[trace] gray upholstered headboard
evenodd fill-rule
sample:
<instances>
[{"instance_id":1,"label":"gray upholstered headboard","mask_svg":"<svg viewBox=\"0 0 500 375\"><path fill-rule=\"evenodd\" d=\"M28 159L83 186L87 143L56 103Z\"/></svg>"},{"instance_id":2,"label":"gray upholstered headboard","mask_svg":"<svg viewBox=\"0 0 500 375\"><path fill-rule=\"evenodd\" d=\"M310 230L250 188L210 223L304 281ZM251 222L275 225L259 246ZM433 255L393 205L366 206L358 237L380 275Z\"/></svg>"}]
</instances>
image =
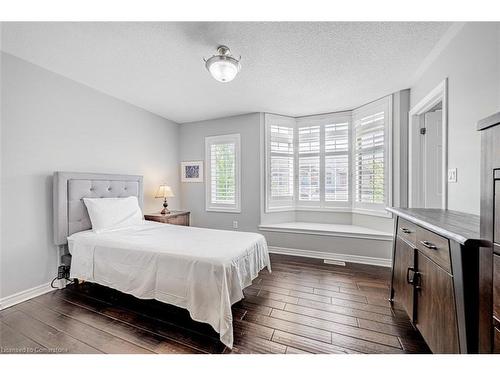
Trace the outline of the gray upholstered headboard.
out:
<instances>
[{"instance_id":1,"label":"gray upholstered headboard","mask_svg":"<svg viewBox=\"0 0 500 375\"><path fill-rule=\"evenodd\" d=\"M134 175L101 174L95 173L59 172L55 172L53 184L54 224L54 241L56 245L63 245L67 244L67 237L74 233L86 230L91 229L91 224L86 207L83 202L83 198L104 198L137 196L141 210L143 206L143 177Z\"/></svg>"}]
</instances>

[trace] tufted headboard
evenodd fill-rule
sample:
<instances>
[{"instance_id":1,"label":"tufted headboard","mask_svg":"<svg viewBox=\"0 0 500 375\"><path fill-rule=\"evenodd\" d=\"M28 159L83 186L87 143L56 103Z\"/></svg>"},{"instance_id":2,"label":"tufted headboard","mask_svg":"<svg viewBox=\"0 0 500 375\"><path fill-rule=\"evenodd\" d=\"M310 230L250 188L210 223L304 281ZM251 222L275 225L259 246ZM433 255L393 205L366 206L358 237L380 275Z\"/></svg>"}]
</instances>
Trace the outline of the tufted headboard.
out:
<instances>
[{"instance_id":1,"label":"tufted headboard","mask_svg":"<svg viewBox=\"0 0 500 375\"><path fill-rule=\"evenodd\" d=\"M67 244L67 237L74 233L86 230L91 229L91 223L85 206L83 202L83 198L106 198L136 196L142 210L143 202L143 177L134 175L101 174L95 173L59 172L55 172L53 179L54 230L54 241L56 245L63 245Z\"/></svg>"}]
</instances>

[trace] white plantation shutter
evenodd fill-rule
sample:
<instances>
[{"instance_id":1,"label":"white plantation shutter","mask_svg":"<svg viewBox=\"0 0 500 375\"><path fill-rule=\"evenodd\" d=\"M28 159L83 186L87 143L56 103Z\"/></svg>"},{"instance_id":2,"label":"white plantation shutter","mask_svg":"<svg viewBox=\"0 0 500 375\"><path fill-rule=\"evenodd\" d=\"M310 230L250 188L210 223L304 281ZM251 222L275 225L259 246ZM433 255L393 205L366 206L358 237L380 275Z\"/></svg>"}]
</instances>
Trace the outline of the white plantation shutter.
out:
<instances>
[{"instance_id":1,"label":"white plantation shutter","mask_svg":"<svg viewBox=\"0 0 500 375\"><path fill-rule=\"evenodd\" d=\"M359 208L370 208L383 207L388 200L389 179L388 168L389 159L388 150L388 142L390 114L390 103L388 97L361 108L354 113L353 145L354 201Z\"/></svg>"},{"instance_id":2,"label":"white plantation shutter","mask_svg":"<svg viewBox=\"0 0 500 375\"><path fill-rule=\"evenodd\" d=\"M298 168L299 172L298 181L298 188L299 192L298 197L299 201L320 201L320 126L298 127Z\"/></svg>"},{"instance_id":3,"label":"white plantation shutter","mask_svg":"<svg viewBox=\"0 0 500 375\"><path fill-rule=\"evenodd\" d=\"M266 212L285 210L315 211L349 211L380 216L386 216L385 205L390 204L391 192L390 170L391 166L391 151L392 95L352 111L301 117L295 119L284 116L265 114L266 176Z\"/></svg>"},{"instance_id":4,"label":"white plantation shutter","mask_svg":"<svg viewBox=\"0 0 500 375\"><path fill-rule=\"evenodd\" d=\"M296 151L295 138L295 119L284 116L269 114L265 115L266 173L265 179L266 189L266 211L284 211L294 209L295 193L295 155Z\"/></svg>"},{"instance_id":5,"label":"white plantation shutter","mask_svg":"<svg viewBox=\"0 0 500 375\"><path fill-rule=\"evenodd\" d=\"M271 199L292 199L294 192L294 137L293 135L294 131L293 127L275 125L271 125L270 130L270 164L271 186Z\"/></svg>"},{"instance_id":6,"label":"white plantation shutter","mask_svg":"<svg viewBox=\"0 0 500 375\"><path fill-rule=\"evenodd\" d=\"M347 202L349 199L349 122L342 122L338 123L325 125L325 149L324 153L325 185L325 202Z\"/></svg>"},{"instance_id":7,"label":"white plantation shutter","mask_svg":"<svg viewBox=\"0 0 500 375\"><path fill-rule=\"evenodd\" d=\"M239 134L222 136L206 137L206 161L208 166L207 171L207 180L206 205L207 210L216 211L235 211L239 212L240 202L240 174L239 170L240 166L240 138Z\"/></svg>"},{"instance_id":8,"label":"white plantation shutter","mask_svg":"<svg viewBox=\"0 0 500 375\"><path fill-rule=\"evenodd\" d=\"M231 204L235 204L235 177L236 173L235 168L235 143L222 143L220 144L213 144L210 146L211 158L211 199L212 203Z\"/></svg>"},{"instance_id":9,"label":"white plantation shutter","mask_svg":"<svg viewBox=\"0 0 500 375\"><path fill-rule=\"evenodd\" d=\"M379 112L359 119L355 124L355 158L355 181L356 191L355 198L357 202L376 203L384 203L384 122L385 124L384 112Z\"/></svg>"}]
</instances>

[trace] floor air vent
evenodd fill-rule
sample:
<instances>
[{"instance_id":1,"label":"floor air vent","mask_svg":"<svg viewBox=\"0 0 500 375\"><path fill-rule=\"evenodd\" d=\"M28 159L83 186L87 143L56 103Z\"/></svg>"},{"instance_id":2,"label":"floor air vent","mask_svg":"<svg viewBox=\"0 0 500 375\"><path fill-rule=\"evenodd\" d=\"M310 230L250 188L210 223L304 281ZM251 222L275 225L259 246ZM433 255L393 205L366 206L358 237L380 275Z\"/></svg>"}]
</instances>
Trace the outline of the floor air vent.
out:
<instances>
[{"instance_id":1,"label":"floor air vent","mask_svg":"<svg viewBox=\"0 0 500 375\"><path fill-rule=\"evenodd\" d=\"M324 263L327 264L329 264L341 266L346 266L345 262L341 261L334 260L324 259Z\"/></svg>"}]
</instances>

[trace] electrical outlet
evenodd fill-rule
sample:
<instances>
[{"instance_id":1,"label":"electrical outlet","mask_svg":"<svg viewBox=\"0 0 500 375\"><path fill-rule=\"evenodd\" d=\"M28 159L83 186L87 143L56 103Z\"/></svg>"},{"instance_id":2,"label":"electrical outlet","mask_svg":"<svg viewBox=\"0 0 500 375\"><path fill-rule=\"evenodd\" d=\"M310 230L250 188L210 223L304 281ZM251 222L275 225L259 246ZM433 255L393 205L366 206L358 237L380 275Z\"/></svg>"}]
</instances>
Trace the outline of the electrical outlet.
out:
<instances>
[{"instance_id":1,"label":"electrical outlet","mask_svg":"<svg viewBox=\"0 0 500 375\"><path fill-rule=\"evenodd\" d=\"M453 169L448 169L448 182L451 183L456 183L457 181L457 169L455 168L451 168Z\"/></svg>"},{"instance_id":2,"label":"electrical outlet","mask_svg":"<svg viewBox=\"0 0 500 375\"><path fill-rule=\"evenodd\" d=\"M67 266L63 265L60 265L58 268L58 272L57 279L64 279L65 273L65 267Z\"/></svg>"},{"instance_id":3,"label":"electrical outlet","mask_svg":"<svg viewBox=\"0 0 500 375\"><path fill-rule=\"evenodd\" d=\"M60 265L58 268L58 273L57 278L58 280L62 279L66 279L70 277L69 276L70 267L66 265Z\"/></svg>"},{"instance_id":4,"label":"electrical outlet","mask_svg":"<svg viewBox=\"0 0 500 375\"><path fill-rule=\"evenodd\" d=\"M233 229L238 229L238 221L233 221Z\"/></svg>"}]
</instances>

